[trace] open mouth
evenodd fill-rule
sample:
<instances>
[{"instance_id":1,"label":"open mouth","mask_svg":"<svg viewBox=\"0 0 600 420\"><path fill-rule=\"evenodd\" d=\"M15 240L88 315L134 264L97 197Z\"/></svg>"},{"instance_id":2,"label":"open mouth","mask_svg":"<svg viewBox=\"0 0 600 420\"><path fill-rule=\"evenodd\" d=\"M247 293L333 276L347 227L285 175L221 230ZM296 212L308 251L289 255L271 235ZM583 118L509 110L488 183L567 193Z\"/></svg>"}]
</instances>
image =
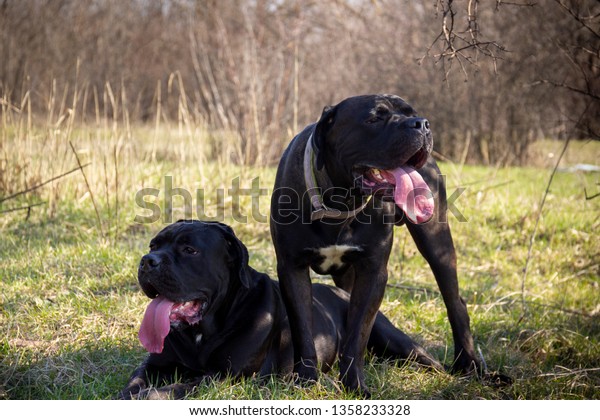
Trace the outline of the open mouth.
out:
<instances>
[{"instance_id":1,"label":"open mouth","mask_svg":"<svg viewBox=\"0 0 600 420\"><path fill-rule=\"evenodd\" d=\"M164 347L164 341L170 330L171 324L175 325L181 323L192 325L199 323L203 318L208 308L209 304L207 298L200 298L193 300L182 302L174 302L164 297L159 295L151 301L146 310L138 335L141 343L151 353L161 353Z\"/></svg>"},{"instance_id":2,"label":"open mouth","mask_svg":"<svg viewBox=\"0 0 600 420\"><path fill-rule=\"evenodd\" d=\"M396 180L392 172L386 170L375 168L371 168L367 167L362 169L360 174L362 184L361 187L372 194L377 193L393 197L393 189L395 188ZM390 192L392 190L392 194L385 194Z\"/></svg>"},{"instance_id":3,"label":"open mouth","mask_svg":"<svg viewBox=\"0 0 600 420\"><path fill-rule=\"evenodd\" d=\"M411 222L416 224L427 222L433 216L434 210L433 194L422 177L416 170L424 164L427 158L427 152L422 148L404 164L397 167L384 169L371 166L364 166L355 168L355 175L360 189L367 195L376 194L381 196L385 199L393 200L398 207L403 211Z\"/></svg>"},{"instance_id":4,"label":"open mouth","mask_svg":"<svg viewBox=\"0 0 600 420\"><path fill-rule=\"evenodd\" d=\"M171 308L169 318L171 322L182 322L193 325L201 321L208 306L208 301L201 299L197 299L191 301L175 303Z\"/></svg>"}]
</instances>

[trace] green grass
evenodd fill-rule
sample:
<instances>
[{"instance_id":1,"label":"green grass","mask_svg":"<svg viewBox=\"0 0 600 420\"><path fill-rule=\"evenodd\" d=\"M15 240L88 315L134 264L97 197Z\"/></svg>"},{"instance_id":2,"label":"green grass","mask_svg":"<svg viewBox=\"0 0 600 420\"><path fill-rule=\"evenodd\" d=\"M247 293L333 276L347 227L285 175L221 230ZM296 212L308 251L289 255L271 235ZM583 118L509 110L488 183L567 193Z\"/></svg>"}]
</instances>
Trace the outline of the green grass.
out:
<instances>
[{"instance_id":1,"label":"green grass","mask_svg":"<svg viewBox=\"0 0 600 420\"><path fill-rule=\"evenodd\" d=\"M220 137L198 130L134 127L130 130L80 129L60 133L41 129L35 133L13 127L2 128L0 154L2 182L16 192L77 166L67 141L71 139L85 168L89 189L79 171L26 195L1 203L0 211L40 201L46 203L31 210L0 214L0 397L11 399L102 399L114 397L146 354L137 340L137 332L147 301L137 286L136 267L151 237L166 224L163 220L147 224L134 223L134 216L147 214L135 205L135 193L145 186L161 189L156 201L164 209L164 176L172 176L173 187L204 191L206 214L223 216L249 248L252 266L275 277L275 261L267 223L249 218L247 223L234 220L229 189L237 176L245 189L258 177L261 188L272 189L275 167L241 167L211 158L213 150L229 150L223 133ZM469 308L475 340L489 368L512 376L514 384L498 388L472 379L416 369L413 365L396 364L369 357L366 370L374 398L389 399L600 399L600 259L600 198L585 201L584 188L591 194L598 192L599 174L557 172L544 207L533 245L523 295L523 271L541 200L550 174L550 169L462 167L443 163L450 194L458 187L466 188L455 204L468 221L463 223L449 216L459 259L460 288ZM444 306L430 271L404 228L397 228L395 234L388 291L381 309L400 327L446 364L452 360L452 341ZM287 378L226 379L201 386L193 397L215 399L342 399L355 397L341 390L335 369L310 388L298 388ZM600 145L585 143L583 158L597 164ZM182 198L173 201L173 221L187 215ZM261 195L257 211L267 216L270 198ZM241 199L242 214L249 217L252 200L250 196ZM220 205L217 192L224 190L224 201Z\"/></svg>"}]
</instances>

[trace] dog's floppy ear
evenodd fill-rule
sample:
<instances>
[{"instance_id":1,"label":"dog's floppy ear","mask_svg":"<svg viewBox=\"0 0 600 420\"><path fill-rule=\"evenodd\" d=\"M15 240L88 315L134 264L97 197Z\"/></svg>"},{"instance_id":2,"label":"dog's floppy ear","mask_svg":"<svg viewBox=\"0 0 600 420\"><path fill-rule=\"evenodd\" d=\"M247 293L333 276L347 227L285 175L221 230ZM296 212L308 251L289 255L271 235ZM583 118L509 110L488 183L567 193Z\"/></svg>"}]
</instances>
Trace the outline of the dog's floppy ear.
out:
<instances>
[{"instance_id":1,"label":"dog's floppy ear","mask_svg":"<svg viewBox=\"0 0 600 420\"><path fill-rule=\"evenodd\" d=\"M251 277L248 263L249 259L247 248L237 237L231 227L225 224L214 221L214 225L220 228L230 248L231 252L234 257L233 261L238 271L241 284L246 288L250 288L250 281Z\"/></svg>"},{"instance_id":2,"label":"dog's floppy ear","mask_svg":"<svg viewBox=\"0 0 600 420\"><path fill-rule=\"evenodd\" d=\"M323 168L325 160L325 141L329 130L334 123L337 107L327 106L323 109L321 117L317 123L314 130L312 145L316 155L316 164L318 171Z\"/></svg>"}]
</instances>

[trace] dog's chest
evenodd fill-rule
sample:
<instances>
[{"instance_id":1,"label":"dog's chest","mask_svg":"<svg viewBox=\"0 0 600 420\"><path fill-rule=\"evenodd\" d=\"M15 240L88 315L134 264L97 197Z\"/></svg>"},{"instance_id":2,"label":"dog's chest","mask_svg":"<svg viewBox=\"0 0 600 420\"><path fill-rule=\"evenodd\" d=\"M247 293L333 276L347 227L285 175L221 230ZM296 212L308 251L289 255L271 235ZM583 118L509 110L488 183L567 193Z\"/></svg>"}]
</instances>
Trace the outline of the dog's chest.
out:
<instances>
[{"instance_id":1,"label":"dog's chest","mask_svg":"<svg viewBox=\"0 0 600 420\"><path fill-rule=\"evenodd\" d=\"M326 274L343 269L355 259L363 251L360 246L350 245L332 245L326 247L316 248L312 249L313 255L313 261L311 266L317 273Z\"/></svg>"}]
</instances>

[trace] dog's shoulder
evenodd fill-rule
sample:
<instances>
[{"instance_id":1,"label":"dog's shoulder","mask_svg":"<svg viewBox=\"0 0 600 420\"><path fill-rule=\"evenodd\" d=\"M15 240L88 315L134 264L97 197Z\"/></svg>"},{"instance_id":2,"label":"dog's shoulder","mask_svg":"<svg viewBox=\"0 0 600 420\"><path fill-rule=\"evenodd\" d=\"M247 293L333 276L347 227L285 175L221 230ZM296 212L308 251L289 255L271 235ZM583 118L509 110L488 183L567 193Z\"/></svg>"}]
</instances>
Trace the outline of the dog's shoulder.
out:
<instances>
[{"instance_id":1,"label":"dog's shoulder","mask_svg":"<svg viewBox=\"0 0 600 420\"><path fill-rule=\"evenodd\" d=\"M249 270L251 278L251 285L244 300L251 300L255 308L258 308L263 311L267 310L271 312L278 310L282 303L281 297L281 293L279 289L279 283L271 278L268 274L259 271L249 266Z\"/></svg>"}]
</instances>

